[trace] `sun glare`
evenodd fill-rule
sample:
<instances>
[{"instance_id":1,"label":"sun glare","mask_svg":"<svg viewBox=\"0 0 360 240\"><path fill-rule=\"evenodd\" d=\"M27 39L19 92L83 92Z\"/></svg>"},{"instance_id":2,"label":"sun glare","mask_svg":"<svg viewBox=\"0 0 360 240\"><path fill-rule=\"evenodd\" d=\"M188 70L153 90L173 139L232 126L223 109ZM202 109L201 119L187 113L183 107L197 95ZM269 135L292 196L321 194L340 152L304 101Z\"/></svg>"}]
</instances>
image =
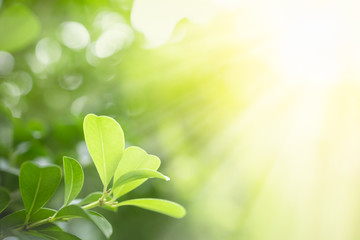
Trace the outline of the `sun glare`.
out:
<instances>
[{"instance_id":1,"label":"sun glare","mask_svg":"<svg viewBox=\"0 0 360 240\"><path fill-rule=\"evenodd\" d=\"M261 1L243 1L237 2L237 20L240 24L241 28L237 30L242 40L247 32L253 33L252 37L267 36L258 56L266 61L279 76L286 82L318 85L329 84L344 80L350 73L358 75L358 65L360 49L359 45L360 33L356 24L360 19L358 12L359 4L353 1L332 1L328 2L310 1L293 2L277 1L269 3ZM236 6L232 1L214 1L222 6ZM248 23L247 29L243 26ZM232 33L235 29L229 29Z\"/></svg>"}]
</instances>

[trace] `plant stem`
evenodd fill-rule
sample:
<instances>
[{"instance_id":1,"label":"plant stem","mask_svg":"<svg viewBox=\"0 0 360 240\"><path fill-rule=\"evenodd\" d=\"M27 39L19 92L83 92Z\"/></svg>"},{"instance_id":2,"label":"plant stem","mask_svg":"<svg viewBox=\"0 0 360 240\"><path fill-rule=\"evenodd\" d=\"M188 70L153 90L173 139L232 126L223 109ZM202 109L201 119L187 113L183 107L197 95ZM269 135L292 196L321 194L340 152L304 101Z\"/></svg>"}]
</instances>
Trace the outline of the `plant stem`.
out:
<instances>
[{"instance_id":1,"label":"plant stem","mask_svg":"<svg viewBox=\"0 0 360 240\"><path fill-rule=\"evenodd\" d=\"M87 205L81 207L84 209L90 209L96 207L100 205L100 199L96 201Z\"/></svg>"},{"instance_id":2,"label":"plant stem","mask_svg":"<svg viewBox=\"0 0 360 240\"><path fill-rule=\"evenodd\" d=\"M27 224L30 218L30 213L29 211L26 215L24 225L28 225Z\"/></svg>"},{"instance_id":3,"label":"plant stem","mask_svg":"<svg viewBox=\"0 0 360 240\"><path fill-rule=\"evenodd\" d=\"M26 229L32 228L46 223L50 222L51 218L48 218L41 220L37 222L35 222L26 226Z\"/></svg>"},{"instance_id":4,"label":"plant stem","mask_svg":"<svg viewBox=\"0 0 360 240\"><path fill-rule=\"evenodd\" d=\"M106 199L109 193L107 191L105 186L104 189L103 196L96 201L81 207L86 210L94 208L98 206L105 205L107 205L111 207L113 206L113 201L111 200L107 202ZM22 228L27 229L28 229L41 225L51 222L54 220L57 221L53 218L56 214L55 212L54 216L38 221L27 225L27 223L30 217L31 216L27 217L26 222ZM21 229L20 227L19 230Z\"/></svg>"}]
</instances>

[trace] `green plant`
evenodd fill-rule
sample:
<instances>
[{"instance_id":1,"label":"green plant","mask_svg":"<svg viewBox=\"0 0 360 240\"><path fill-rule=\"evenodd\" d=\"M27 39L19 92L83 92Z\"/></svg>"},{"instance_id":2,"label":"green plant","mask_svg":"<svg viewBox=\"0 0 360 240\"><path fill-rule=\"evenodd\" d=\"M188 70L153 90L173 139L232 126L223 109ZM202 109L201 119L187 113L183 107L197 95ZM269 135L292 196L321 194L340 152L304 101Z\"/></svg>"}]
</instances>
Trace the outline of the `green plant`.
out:
<instances>
[{"instance_id":1,"label":"green plant","mask_svg":"<svg viewBox=\"0 0 360 240\"><path fill-rule=\"evenodd\" d=\"M68 157L63 157L64 180L65 185L64 204L59 210L55 210L43 207L56 191L62 177L61 168L57 166L51 166L41 167L31 162L26 162L20 167L19 186L25 209L11 213L0 220L0 237L14 235L22 238L29 239L80 239L77 237L64 231L55 223L61 221L65 221L75 218L85 218L97 226L107 239L112 235L112 225L100 214L89 209L100 207L113 210L119 207L129 205L151 210L177 218L182 218L186 212L184 208L178 204L167 200L147 198L127 200L118 202L119 198L140 185L149 178L157 178L165 180L170 179L156 170L160 167L160 158L147 153L139 147L129 147L124 150L124 135L120 125L112 118L105 116L97 116L89 113L84 120L84 132L86 144L98 172L103 185L103 191L91 193L77 204L72 203L82 189L84 178L82 167L75 159ZM10 201L9 192L5 189L0 187L0 212L6 208Z\"/></svg>"}]
</instances>

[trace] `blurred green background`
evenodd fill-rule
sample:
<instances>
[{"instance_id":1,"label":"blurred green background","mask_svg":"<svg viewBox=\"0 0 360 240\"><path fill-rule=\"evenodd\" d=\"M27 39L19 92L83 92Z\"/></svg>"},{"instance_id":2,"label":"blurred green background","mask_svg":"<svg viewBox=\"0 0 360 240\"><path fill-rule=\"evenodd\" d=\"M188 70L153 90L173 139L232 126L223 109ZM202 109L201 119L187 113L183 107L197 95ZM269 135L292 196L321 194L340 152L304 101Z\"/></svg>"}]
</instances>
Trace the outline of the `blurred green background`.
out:
<instances>
[{"instance_id":1,"label":"blurred green background","mask_svg":"<svg viewBox=\"0 0 360 240\"><path fill-rule=\"evenodd\" d=\"M360 22L356 12L360 6L350 1L305 1L291 4L279 0L275 1L167 0L0 0L0 185L10 189L13 201L6 214L22 207L17 178L19 166L25 161L61 164L63 155L74 157L82 163L85 173L85 183L80 197L101 189L100 180L86 149L82 129L83 118L88 113L111 116L119 122L124 130L127 146L136 145L157 156L162 160L160 171L172 178L167 184L152 179L124 197L160 197L178 202L186 207L188 213L184 219L179 220L132 207L121 208L116 214L100 210L113 225L114 233L111 239L159 239L330 240L359 240L360 198L359 192L360 173L359 54L358 40L360 35L354 26ZM79 220L63 226L83 239L102 239L100 232ZM61 207L63 186L60 186L57 194L46 206L56 208Z\"/></svg>"}]
</instances>

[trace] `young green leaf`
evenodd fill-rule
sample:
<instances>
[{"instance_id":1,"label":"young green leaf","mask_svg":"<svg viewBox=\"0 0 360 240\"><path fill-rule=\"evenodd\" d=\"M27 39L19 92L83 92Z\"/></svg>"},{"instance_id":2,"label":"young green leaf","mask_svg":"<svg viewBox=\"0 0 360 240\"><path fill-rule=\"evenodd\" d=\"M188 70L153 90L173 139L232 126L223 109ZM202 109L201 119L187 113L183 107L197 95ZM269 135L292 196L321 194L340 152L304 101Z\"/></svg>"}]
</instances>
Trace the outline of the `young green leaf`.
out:
<instances>
[{"instance_id":1,"label":"young green leaf","mask_svg":"<svg viewBox=\"0 0 360 240\"><path fill-rule=\"evenodd\" d=\"M149 169L136 169L138 170L133 170L124 174L117 179L113 186L113 191L116 192L118 188L125 184L139 180L144 179L153 178L157 178L162 179L167 181L171 179L159 172Z\"/></svg>"},{"instance_id":2,"label":"young green leaf","mask_svg":"<svg viewBox=\"0 0 360 240\"><path fill-rule=\"evenodd\" d=\"M2 187L0 187L0 213L7 207L10 201L10 196L8 190Z\"/></svg>"},{"instance_id":3,"label":"young green leaf","mask_svg":"<svg viewBox=\"0 0 360 240\"><path fill-rule=\"evenodd\" d=\"M102 197L103 193L101 192L95 192L91 193L78 203L78 205L84 205L94 202L98 200Z\"/></svg>"},{"instance_id":4,"label":"young green leaf","mask_svg":"<svg viewBox=\"0 0 360 240\"><path fill-rule=\"evenodd\" d=\"M27 215L25 220L25 224L27 223L31 215L35 213L39 209L50 199L55 192L60 182L61 178L61 169L57 166L51 166L42 168L30 162L26 162L21 166L19 180L20 190L23 200Z\"/></svg>"},{"instance_id":5,"label":"young green leaf","mask_svg":"<svg viewBox=\"0 0 360 240\"><path fill-rule=\"evenodd\" d=\"M114 183L116 183L118 179L127 173L134 170L146 168L146 169L150 169L155 171L159 168L160 164L160 160L157 156L147 154L145 151L138 147L128 147L124 152L123 156L119 164L116 169L114 177ZM118 198L123 195L134 189L146 181L146 179L140 180L142 179L127 183L115 188L113 191L114 197Z\"/></svg>"},{"instance_id":6,"label":"young green leaf","mask_svg":"<svg viewBox=\"0 0 360 240\"><path fill-rule=\"evenodd\" d=\"M55 219L70 218L84 218L94 223L101 231L108 239L111 236L112 232L112 227L110 223L101 215L97 213L90 211L85 210L82 208L76 205L70 205L68 206L63 208L55 215Z\"/></svg>"},{"instance_id":7,"label":"young green leaf","mask_svg":"<svg viewBox=\"0 0 360 240\"><path fill-rule=\"evenodd\" d=\"M64 156L63 159L64 173L65 191L65 195L64 206L66 206L73 200L74 200L81 190L83 185L84 180L84 176L83 171L81 166L75 159L68 157Z\"/></svg>"},{"instance_id":8,"label":"young green leaf","mask_svg":"<svg viewBox=\"0 0 360 240\"><path fill-rule=\"evenodd\" d=\"M161 213L175 218L181 218L185 216L186 212L186 210L180 205L174 202L173 202L166 200L160 199L145 198L141 199L136 199L124 201L117 204L117 207L128 205L134 206Z\"/></svg>"},{"instance_id":9,"label":"young green leaf","mask_svg":"<svg viewBox=\"0 0 360 240\"><path fill-rule=\"evenodd\" d=\"M101 192L93 192L87 196L76 205L85 205L98 201L103 195L103 193ZM103 206L98 206L100 207L107 210L114 212L117 212L117 208L115 208L105 205L101 205ZM105 199L108 201L112 200L111 199L111 197L109 196Z\"/></svg>"},{"instance_id":10,"label":"young green leaf","mask_svg":"<svg viewBox=\"0 0 360 240\"><path fill-rule=\"evenodd\" d=\"M124 135L120 125L113 119L109 117L105 116L97 116L93 114L88 114L84 120L84 132L86 144L90 154L94 162L103 184L106 188L113 176L121 158L124 150Z\"/></svg>"}]
</instances>

